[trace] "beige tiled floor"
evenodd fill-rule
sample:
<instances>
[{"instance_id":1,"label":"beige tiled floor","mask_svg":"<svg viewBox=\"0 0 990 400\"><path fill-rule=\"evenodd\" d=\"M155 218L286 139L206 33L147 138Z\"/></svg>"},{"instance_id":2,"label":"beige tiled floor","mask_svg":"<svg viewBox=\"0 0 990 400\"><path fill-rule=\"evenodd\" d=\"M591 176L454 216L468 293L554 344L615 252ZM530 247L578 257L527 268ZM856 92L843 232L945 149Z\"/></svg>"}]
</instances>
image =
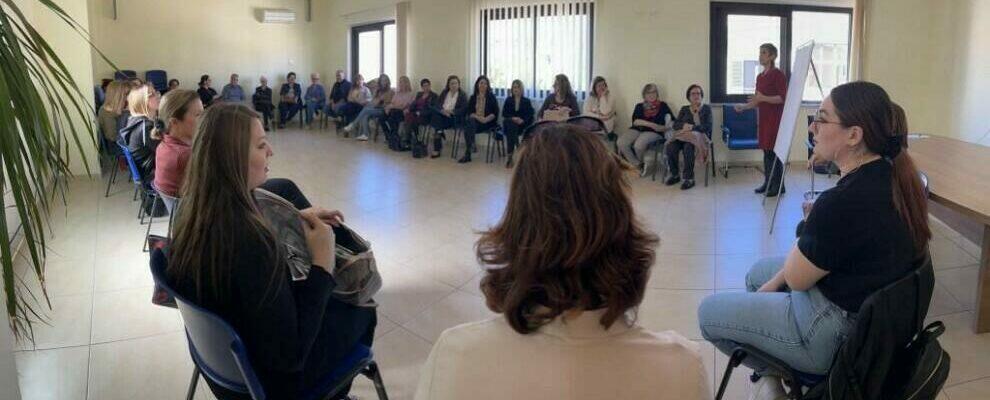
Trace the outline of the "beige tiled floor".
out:
<instances>
[{"instance_id":1,"label":"beige tiled floor","mask_svg":"<svg viewBox=\"0 0 990 400\"><path fill-rule=\"evenodd\" d=\"M378 298L380 319L374 348L392 399L411 399L421 366L438 334L450 326L491 316L479 292L480 267L472 254L475 231L497 221L506 201L508 173L503 167L477 162L463 166L448 158L413 160L408 153L390 153L382 143L361 143L336 137L332 132L288 130L270 134L275 150L271 175L294 179L315 204L343 210L349 224L372 241L385 284ZM175 399L184 396L192 368L177 312L150 305L151 283L146 254L139 251L145 228L137 222L128 182L116 183L109 198L104 198L105 180L76 179L70 186L67 209L55 209L46 284L51 299L50 325L35 325L36 344L21 344L16 356L24 399ZM791 193L784 197L770 236L772 202L764 206L751 191L760 177L754 170L734 169L728 179L717 177L709 187L699 186L687 192L665 187L648 179L632 178L635 202L642 223L661 236L659 254L638 321L653 330L673 329L700 343L714 386L728 360L700 338L695 310L703 297L717 291L742 290L747 269L759 257L785 254L793 242L793 226L800 217L801 192L810 186L806 171L792 171L787 179ZM979 248L938 222L933 246L938 280L930 318L944 320L948 329L941 342L954 358L949 382L942 399L990 399L990 335L975 335L970 331ZM747 395L747 372L734 373L727 398L736 399ZM369 383L359 378L354 394L374 399ZM213 398L201 384L197 399ZM153 230L162 233L166 224L156 223ZM818 178L819 188L832 182ZM27 286L37 288L37 282L27 281Z\"/></svg>"}]
</instances>

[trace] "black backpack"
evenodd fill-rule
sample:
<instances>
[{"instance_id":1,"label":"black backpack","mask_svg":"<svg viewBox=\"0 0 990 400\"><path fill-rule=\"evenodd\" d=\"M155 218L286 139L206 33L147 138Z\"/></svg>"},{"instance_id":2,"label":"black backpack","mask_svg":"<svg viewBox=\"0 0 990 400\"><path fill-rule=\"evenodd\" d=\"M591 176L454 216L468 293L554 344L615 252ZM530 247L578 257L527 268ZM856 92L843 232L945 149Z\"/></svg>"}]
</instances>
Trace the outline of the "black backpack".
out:
<instances>
[{"instance_id":1,"label":"black backpack","mask_svg":"<svg viewBox=\"0 0 990 400\"><path fill-rule=\"evenodd\" d=\"M837 353L826 379L808 392L805 398L868 400L876 399L917 400L935 399L948 377L951 359L936 340L944 331L944 325L939 320L922 328L934 288L934 276L930 256L922 260L921 266L907 276L885 287L867 299L861 307L855 327Z\"/></svg>"}]
</instances>

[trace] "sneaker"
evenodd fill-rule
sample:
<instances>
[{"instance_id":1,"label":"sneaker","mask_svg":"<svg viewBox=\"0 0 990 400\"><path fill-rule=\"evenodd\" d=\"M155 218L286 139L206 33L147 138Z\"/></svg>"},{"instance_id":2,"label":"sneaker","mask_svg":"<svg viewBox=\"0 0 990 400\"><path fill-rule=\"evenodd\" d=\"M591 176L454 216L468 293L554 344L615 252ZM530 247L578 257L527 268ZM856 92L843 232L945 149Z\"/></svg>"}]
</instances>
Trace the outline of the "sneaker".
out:
<instances>
[{"instance_id":1,"label":"sneaker","mask_svg":"<svg viewBox=\"0 0 990 400\"><path fill-rule=\"evenodd\" d=\"M640 177L644 177L648 175L648 171L647 164L644 162L639 165L638 168L640 171Z\"/></svg>"},{"instance_id":2,"label":"sneaker","mask_svg":"<svg viewBox=\"0 0 990 400\"><path fill-rule=\"evenodd\" d=\"M353 123L351 124L349 124L343 128L344 131L348 133L350 133L354 130Z\"/></svg>"},{"instance_id":3,"label":"sneaker","mask_svg":"<svg viewBox=\"0 0 990 400\"><path fill-rule=\"evenodd\" d=\"M369 139L367 135L361 135L357 137L356 136L356 140L361 141L368 141Z\"/></svg>"},{"instance_id":4,"label":"sneaker","mask_svg":"<svg viewBox=\"0 0 990 400\"><path fill-rule=\"evenodd\" d=\"M692 179L685 179L680 188L682 190L687 190L695 186L695 181Z\"/></svg>"},{"instance_id":5,"label":"sneaker","mask_svg":"<svg viewBox=\"0 0 990 400\"><path fill-rule=\"evenodd\" d=\"M670 186L674 185L681 181L681 178L678 176L669 176L664 183L665 185Z\"/></svg>"},{"instance_id":6,"label":"sneaker","mask_svg":"<svg viewBox=\"0 0 990 400\"><path fill-rule=\"evenodd\" d=\"M754 383L748 400L786 400L787 396L783 388L780 378L764 376Z\"/></svg>"}]
</instances>

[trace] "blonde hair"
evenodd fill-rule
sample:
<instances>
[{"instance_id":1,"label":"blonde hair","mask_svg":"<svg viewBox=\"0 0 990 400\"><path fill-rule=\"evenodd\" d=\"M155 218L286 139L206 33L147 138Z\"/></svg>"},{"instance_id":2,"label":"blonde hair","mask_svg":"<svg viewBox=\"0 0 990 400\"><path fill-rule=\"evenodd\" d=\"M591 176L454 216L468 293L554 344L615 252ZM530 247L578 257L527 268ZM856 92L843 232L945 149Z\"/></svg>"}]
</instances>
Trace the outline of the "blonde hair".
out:
<instances>
[{"instance_id":1,"label":"blonde hair","mask_svg":"<svg viewBox=\"0 0 990 400\"><path fill-rule=\"evenodd\" d=\"M121 114L125 107L128 94L130 88L129 84L121 81L113 81L107 86L105 102L102 108L109 112L116 114Z\"/></svg>"},{"instance_id":2,"label":"blonde hair","mask_svg":"<svg viewBox=\"0 0 990 400\"><path fill-rule=\"evenodd\" d=\"M400 76L398 80L398 91L401 92L410 92L412 91L411 82L408 76Z\"/></svg>"},{"instance_id":3,"label":"blonde hair","mask_svg":"<svg viewBox=\"0 0 990 400\"><path fill-rule=\"evenodd\" d=\"M155 116L148 106L149 100L154 89L147 85L139 85L141 86L134 87L127 96L128 108L132 116L144 116L153 119Z\"/></svg>"},{"instance_id":4,"label":"blonde hair","mask_svg":"<svg viewBox=\"0 0 990 400\"><path fill-rule=\"evenodd\" d=\"M182 120L185 116L192 102L199 99L198 94L192 90L176 89L167 93L162 99L159 107L156 125L151 134L151 137L157 140L161 140L163 135L170 134L170 123L171 119Z\"/></svg>"}]
</instances>

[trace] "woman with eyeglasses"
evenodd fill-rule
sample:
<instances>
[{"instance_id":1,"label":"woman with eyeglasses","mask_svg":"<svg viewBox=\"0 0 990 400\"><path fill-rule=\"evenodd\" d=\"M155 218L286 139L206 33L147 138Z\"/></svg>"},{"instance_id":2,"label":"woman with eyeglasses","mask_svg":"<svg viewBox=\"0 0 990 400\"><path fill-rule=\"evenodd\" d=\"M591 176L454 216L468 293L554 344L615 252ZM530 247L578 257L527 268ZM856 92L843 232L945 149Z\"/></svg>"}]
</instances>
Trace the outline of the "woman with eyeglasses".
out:
<instances>
[{"instance_id":1,"label":"woman with eyeglasses","mask_svg":"<svg viewBox=\"0 0 990 400\"><path fill-rule=\"evenodd\" d=\"M640 171L644 177L649 169L645 162L645 155L650 145L664 138L666 133L673 129L668 123L673 121L674 116L668 105L660 99L657 85L649 82L642 90L643 101L635 106L632 116L632 125L629 131L621 135L617 141L617 147L626 160L636 166Z\"/></svg>"},{"instance_id":2,"label":"woman with eyeglasses","mask_svg":"<svg viewBox=\"0 0 990 400\"><path fill-rule=\"evenodd\" d=\"M822 375L827 373L836 352L855 323L857 313L868 296L909 273L927 256L931 231L928 225L926 195L916 167L907 151L907 125L903 115L879 85L861 81L836 86L824 100L811 128L815 139L814 153L817 159L837 163L842 176L835 187L822 193L814 203L805 207L806 216L797 241L786 257L770 258L757 262L746 276L747 292L714 294L702 301L698 313L702 335L728 356L738 344L750 345L804 373ZM742 361L761 377L753 390L761 398L778 398L784 394L779 379L763 375L767 367L749 357Z\"/></svg>"}]
</instances>

